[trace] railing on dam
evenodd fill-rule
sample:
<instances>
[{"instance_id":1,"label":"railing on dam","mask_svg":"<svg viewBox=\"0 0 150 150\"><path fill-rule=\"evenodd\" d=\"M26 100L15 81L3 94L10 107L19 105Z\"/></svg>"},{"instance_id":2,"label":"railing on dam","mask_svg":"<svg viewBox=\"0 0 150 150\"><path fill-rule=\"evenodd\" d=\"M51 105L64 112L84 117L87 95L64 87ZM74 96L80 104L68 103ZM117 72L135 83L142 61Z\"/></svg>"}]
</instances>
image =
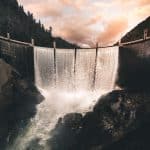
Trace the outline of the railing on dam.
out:
<instances>
[{"instance_id":1,"label":"railing on dam","mask_svg":"<svg viewBox=\"0 0 150 150\"><path fill-rule=\"evenodd\" d=\"M8 35L8 38L2 37L0 35L0 58L4 59L5 61L11 65L19 72L22 77L31 80L29 81L34 81L34 56L33 58L34 53L34 49L32 45L28 43L20 42L21 41L11 40Z\"/></svg>"},{"instance_id":2,"label":"railing on dam","mask_svg":"<svg viewBox=\"0 0 150 150\"><path fill-rule=\"evenodd\" d=\"M32 44L18 41L10 39L10 37L8 33L7 38L0 36L0 58L2 58L7 62L13 66L21 75L24 78L26 78L32 81L34 81L34 40L32 40ZM144 34L143 39L140 39L138 40L125 43L119 43L120 51L122 51L122 47L125 48L129 48L134 49L131 51L135 51L142 54L144 53L140 51L144 51L145 53L149 53L150 39L150 37L147 37L147 33L145 31ZM107 50L104 48L112 47L114 46L100 47L97 44L97 46L93 48L79 48L81 49L93 49L96 54L96 56L94 62L94 73L96 70L96 66L98 51L98 49L105 50ZM54 71L56 72L56 44L54 41L54 69L55 67ZM74 48L74 55L75 63L76 65L76 60L79 49ZM74 64L74 69L76 72L76 68ZM93 81L94 83L95 81L95 75Z\"/></svg>"},{"instance_id":3,"label":"railing on dam","mask_svg":"<svg viewBox=\"0 0 150 150\"><path fill-rule=\"evenodd\" d=\"M116 83L119 86L123 88L132 89L136 89L140 90L148 88L150 88L150 65L150 36L149 38L147 32L144 32L143 37L144 38L140 39L124 43L120 43L119 50L119 58L118 77Z\"/></svg>"},{"instance_id":4,"label":"railing on dam","mask_svg":"<svg viewBox=\"0 0 150 150\"><path fill-rule=\"evenodd\" d=\"M22 77L28 79L32 81L35 81L35 77L34 61L34 42L33 38L31 43L27 43L10 39L10 35L8 34L7 33L7 38L5 37L0 36L0 58L4 59L5 61L11 65L19 72ZM98 44L96 47L92 48L80 48L80 49L84 49L88 50L89 49L93 49L96 54L95 60L94 71L96 70L96 65L98 50L98 48L106 48L104 47L98 47ZM56 73L56 44L54 41L54 69ZM75 57L76 58L77 52L79 49L78 50L75 48L74 47ZM95 81L95 75L93 81L94 83ZM76 70L76 68L74 65L74 70ZM107 47L111 47L113 46L109 46ZM74 60L76 61L76 59Z\"/></svg>"}]
</instances>

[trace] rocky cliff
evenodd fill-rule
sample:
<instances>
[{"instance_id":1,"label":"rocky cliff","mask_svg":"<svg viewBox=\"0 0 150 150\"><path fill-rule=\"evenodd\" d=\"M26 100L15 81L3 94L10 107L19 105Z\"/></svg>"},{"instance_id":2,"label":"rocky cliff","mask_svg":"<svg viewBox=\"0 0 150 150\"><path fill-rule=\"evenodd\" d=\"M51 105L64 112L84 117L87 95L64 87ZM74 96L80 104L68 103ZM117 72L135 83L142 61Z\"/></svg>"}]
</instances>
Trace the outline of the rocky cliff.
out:
<instances>
[{"instance_id":1,"label":"rocky cliff","mask_svg":"<svg viewBox=\"0 0 150 150\"><path fill-rule=\"evenodd\" d=\"M150 128L149 130L150 120L149 121L150 113L150 96L149 92L137 92L133 91L121 90L119 91L113 91L104 96L100 98L98 102L93 109L93 111L89 112L84 116L81 114L76 113L68 114L63 118L60 118L57 124L55 129L50 133L54 136L47 141L48 146L54 150L146 150L150 148L149 140L150 136L149 137ZM146 134L144 137L144 132Z\"/></svg>"},{"instance_id":2,"label":"rocky cliff","mask_svg":"<svg viewBox=\"0 0 150 150\"><path fill-rule=\"evenodd\" d=\"M43 97L36 88L33 84L28 81L22 79L17 71L15 70L8 64L1 59L0 60L0 110L0 149L4 149L6 145L12 144L14 137L18 135L17 134L21 128L27 124L30 118L34 116L36 112L36 105L40 103L44 98Z\"/></svg>"},{"instance_id":3,"label":"rocky cliff","mask_svg":"<svg viewBox=\"0 0 150 150\"><path fill-rule=\"evenodd\" d=\"M44 28L43 24L41 24L41 22L36 20L33 16L33 14L29 12L26 13L24 10L23 6L19 6L18 1L16 0L0 0L0 35L2 36L6 36L7 33L10 33L11 38L17 40L31 43L31 39L32 37L35 41L35 44L39 46L49 47L53 47L53 41L54 39L50 31ZM57 38L56 36L55 40L57 41L57 47L60 48L74 48L78 46L74 44L72 44L59 37Z\"/></svg>"}]
</instances>

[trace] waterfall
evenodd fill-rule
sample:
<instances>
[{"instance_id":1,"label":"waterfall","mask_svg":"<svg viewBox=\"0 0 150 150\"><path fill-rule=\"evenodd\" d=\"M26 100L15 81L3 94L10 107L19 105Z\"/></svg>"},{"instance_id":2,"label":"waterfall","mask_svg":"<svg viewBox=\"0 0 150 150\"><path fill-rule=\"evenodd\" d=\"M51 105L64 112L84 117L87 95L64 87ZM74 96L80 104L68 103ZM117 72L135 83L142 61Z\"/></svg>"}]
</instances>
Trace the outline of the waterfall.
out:
<instances>
[{"instance_id":1,"label":"waterfall","mask_svg":"<svg viewBox=\"0 0 150 150\"><path fill-rule=\"evenodd\" d=\"M56 55L54 55L54 49L50 48L35 47L34 53L35 67L35 78L36 86L40 89L42 93L45 97L45 101L37 106L37 113L35 117L31 120L29 125L24 129L23 133L18 136L13 145L10 149L21 150L25 150L31 146L32 150L32 140L39 139L38 143L44 150L51 149L46 147L46 142L51 136L50 132L54 127L57 122L58 118L63 116L67 113L76 112L84 113L90 110L95 103L99 96L108 91L113 90L116 77L117 70L118 64L118 47L114 47L95 49L56 49Z\"/></svg>"},{"instance_id":2,"label":"waterfall","mask_svg":"<svg viewBox=\"0 0 150 150\"><path fill-rule=\"evenodd\" d=\"M118 51L118 47L109 47L107 48L103 48L99 49L97 59L96 76L95 89L101 91L99 90L104 90L109 91L113 89L115 85L114 86L117 74L118 64L118 56L119 58L118 53L119 55Z\"/></svg>"},{"instance_id":3,"label":"waterfall","mask_svg":"<svg viewBox=\"0 0 150 150\"><path fill-rule=\"evenodd\" d=\"M57 49L56 52L56 62L54 62L54 49L37 47L35 49L35 73L36 85L44 89L50 88L54 87L62 89L62 88L67 90L74 91L75 89L80 90L93 91L97 90L98 91L105 90L107 91L112 90L115 82L117 69L118 65L118 47L114 47L102 48L98 49L97 56L96 54L96 50L94 49L78 49L77 48L76 53L74 49ZM56 63L56 68L54 68L54 63ZM97 58L95 63L95 60L96 56ZM95 81L92 80L95 78Z\"/></svg>"}]
</instances>

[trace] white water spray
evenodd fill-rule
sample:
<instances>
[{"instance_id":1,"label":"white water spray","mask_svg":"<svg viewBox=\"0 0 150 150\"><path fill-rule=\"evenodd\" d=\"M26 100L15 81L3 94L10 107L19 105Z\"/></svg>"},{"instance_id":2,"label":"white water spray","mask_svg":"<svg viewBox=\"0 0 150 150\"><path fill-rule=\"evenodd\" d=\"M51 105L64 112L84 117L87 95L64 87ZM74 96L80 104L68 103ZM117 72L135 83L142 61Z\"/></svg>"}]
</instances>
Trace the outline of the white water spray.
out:
<instances>
[{"instance_id":1,"label":"white water spray","mask_svg":"<svg viewBox=\"0 0 150 150\"><path fill-rule=\"evenodd\" d=\"M97 58L97 62L95 64L96 53L95 49L87 49L77 50L77 53L73 50L58 49L56 52L56 57L54 60L54 50L52 49L37 47L35 47L34 55L35 65L35 79L37 87L40 89L41 93L45 96L45 100L41 104L37 106L37 113L35 117L31 121L22 134L19 135L11 149L20 150L26 150L30 142L36 138L40 139L39 144L43 146L45 150L46 150L46 141L51 137L50 132L55 126L57 122L59 117L63 117L66 113L77 112L84 113L90 110L100 95L113 89L115 81L118 64L118 47L114 47L103 49L98 50ZM54 68L55 64L56 62L56 68ZM95 81L93 82L94 77Z\"/></svg>"}]
</instances>

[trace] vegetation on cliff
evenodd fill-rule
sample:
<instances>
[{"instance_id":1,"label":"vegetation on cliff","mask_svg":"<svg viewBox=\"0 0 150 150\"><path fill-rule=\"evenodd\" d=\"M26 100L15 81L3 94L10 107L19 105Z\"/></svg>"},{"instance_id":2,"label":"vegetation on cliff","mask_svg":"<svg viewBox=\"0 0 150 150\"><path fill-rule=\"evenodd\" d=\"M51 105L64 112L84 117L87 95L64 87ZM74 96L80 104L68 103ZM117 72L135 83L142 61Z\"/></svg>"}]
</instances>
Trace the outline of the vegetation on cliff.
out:
<instances>
[{"instance_id":1,"label":"vegetation on cliff","mask_svg":"<svg viewBox=\"0 0 150 150\"><path fill-rule=\"evenodd\" d=\"M41 46L50 47L54 46L52 44L52 42L54 39L52 36L50 31L44 28L40 21L38 23L33 16L33 14L29 12L25 13L23 6L19 6L17 0L0 0L0 35L5 36L6 36L6 33L9 32L11 36L12 39L14 39L26 42L31 42L31 38L35 39L35 44ZM66 41L61 38L55 38L56 42L57 40L57 47L60 48L73 48L76 46Z\"/></svg>"},{"instance_id":2,"label":"vegetation on cliff","mask_svg":"<svg viewBox=\"0 0 150 150\"><path fill-rule=\"evenodd\" d=\"M150 36L150 15L149 17L140 23L134 28L125 35L121 40L121 42L128 42L136 40L143 39L144 35L144 30L147 29L148 31L148 36Z\"/></svg>"}]
</instances>

